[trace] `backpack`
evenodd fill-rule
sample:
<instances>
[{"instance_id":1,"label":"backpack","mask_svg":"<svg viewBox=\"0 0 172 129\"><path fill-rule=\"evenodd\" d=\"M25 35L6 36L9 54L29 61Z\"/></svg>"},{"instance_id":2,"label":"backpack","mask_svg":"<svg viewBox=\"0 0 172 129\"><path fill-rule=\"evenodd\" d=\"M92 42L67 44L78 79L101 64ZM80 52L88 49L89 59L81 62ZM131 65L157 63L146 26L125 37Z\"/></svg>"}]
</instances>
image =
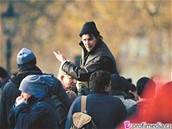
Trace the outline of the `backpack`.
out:
<instances>
[{"instance_id":1,"label":"backpack","mask_svg":"<svg viewBox=\"0 0 172 129\"><path fill-rule=\"evenodd\" d=\"M57 96L53 95L54 96L51 96L52 101L53 99L55 111L57 119L58 125L62 128L64 128L65 123L67 115L67 111L66 111L64 106L62 102L59 100Z\"/></svg>"},{"instance_id":2,"label":"backpack","mask_svg":"<svg viewBox=\"0 0 172 129\"><path fill-rule=\"evenodd\" d=\"M73 121L72 125L70 129L97 129L96 125L91 116L87 114L86 107L86 100L87 96L81 96L81 112L78 112L74 113L72 117Z\"/></svg>"},{"instance_id":3,"label":"backpack","mask_svg":"<svg viewBox=\"0 0 172 129\"><path fill-rule=\"evenodd\" d=\"M60 82L57 78L55 78L53 74L47 74L43 73L45 74L41 75L44 80L45 85L49 86L47 87L47 91L53 102L54 108L55 108L55 112L57 120L57 124L61 127L59 128L64 128L67 115L68 111L68 108L64 103L62 99L63 97L64 99L63 92L64 91L61 91L63 88ZM64 93L66 93L65 90ZM67 97L67 94L66 95Z\"/></svg>"}]
</instances>

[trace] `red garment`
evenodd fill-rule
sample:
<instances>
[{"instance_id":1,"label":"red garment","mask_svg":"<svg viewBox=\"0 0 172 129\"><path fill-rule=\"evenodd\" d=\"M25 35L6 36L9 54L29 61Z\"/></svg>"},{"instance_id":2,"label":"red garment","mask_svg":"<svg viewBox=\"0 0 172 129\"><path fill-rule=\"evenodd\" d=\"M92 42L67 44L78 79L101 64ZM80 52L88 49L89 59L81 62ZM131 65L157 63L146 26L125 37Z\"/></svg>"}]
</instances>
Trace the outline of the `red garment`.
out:
<instances>
[{"instance_id":1,"label":"red garment","mask_svg":"<svg viewBox=\"0 0 172 129\"><path fill-rule=\"evenodd\" d=\"M133 126L130 124L135 123L140 123L140 124L144 122L148 123L152 123L156 124L157 122L166 123L172 123L172 81L164 85L159 87L154 98L151 98L153 99L142 103L138 105L138 109L135 115L125 121L120 125L118 129L129 129ZM151 89L145 89L144 95L146 96L152 94Z\"/></svg>"}]
</instances>

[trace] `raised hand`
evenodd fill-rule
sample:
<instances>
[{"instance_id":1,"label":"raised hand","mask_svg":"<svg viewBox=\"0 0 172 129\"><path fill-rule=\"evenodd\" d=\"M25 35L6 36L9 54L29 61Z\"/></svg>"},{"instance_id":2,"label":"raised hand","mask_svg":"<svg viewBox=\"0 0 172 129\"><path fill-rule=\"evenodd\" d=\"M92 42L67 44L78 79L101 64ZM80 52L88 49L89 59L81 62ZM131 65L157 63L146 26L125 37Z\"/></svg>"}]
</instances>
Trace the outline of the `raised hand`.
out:
<instances>
[{"instance_id":1,"label":"raised hand","mask_svg":"<svg viewBox=\"0 0 172 129\"><path fill-rule=\"evenodd\" d=\"M66 59L60 52L60 51L55 52L57 51L53 51L54 56L55 54L56 59L62 63L66 61Z\"/></svg>"}]
</instances>

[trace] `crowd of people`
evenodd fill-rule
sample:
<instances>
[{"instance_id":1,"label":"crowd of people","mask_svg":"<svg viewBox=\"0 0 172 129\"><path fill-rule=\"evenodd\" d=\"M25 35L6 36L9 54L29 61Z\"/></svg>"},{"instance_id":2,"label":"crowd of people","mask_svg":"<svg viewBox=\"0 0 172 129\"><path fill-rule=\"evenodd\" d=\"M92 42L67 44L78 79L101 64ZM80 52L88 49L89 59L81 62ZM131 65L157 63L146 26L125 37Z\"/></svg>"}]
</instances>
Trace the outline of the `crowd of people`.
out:
<instances>
[{"instance_id":1,"label":"crowd of people","mask_svg":"<svg viewBox=\"0 0 172 129\"><path fill-rule=\"evenodd\" d=\"M126 126L126 121L130 121L134 123L146 122L151 123L161 122L165 124L168 123L172 123L172 93L171 95L172 87L172 81L161 86L157 86L153 79L146 77L142 77L137 81L136 85L132 83L132 79L121 76L117 68L115 58L103 40L103 38L97 28L95 23L92 20L84 24L79 35L81 38L79 45L81 46L82 50L80 65L73 63L64 57L65 56L58 51L53 51L56 58L61 64L59 68L59 72L57 78L53 74L43 73L41 69L37 65L37 59L33 51L27 48L22 48L18 53L16 58L17 68L16 72L11 75L2 67L0 67L0 129L80 129L114 129L133 128L130 126ZM76 127L76 122L80 126ZM84 96L86 96L84 102L83 100ZM76 115L76 113L81 113L80 115ZM82 114L88 114L86 116Z\"/></svg>"}]
</instances>

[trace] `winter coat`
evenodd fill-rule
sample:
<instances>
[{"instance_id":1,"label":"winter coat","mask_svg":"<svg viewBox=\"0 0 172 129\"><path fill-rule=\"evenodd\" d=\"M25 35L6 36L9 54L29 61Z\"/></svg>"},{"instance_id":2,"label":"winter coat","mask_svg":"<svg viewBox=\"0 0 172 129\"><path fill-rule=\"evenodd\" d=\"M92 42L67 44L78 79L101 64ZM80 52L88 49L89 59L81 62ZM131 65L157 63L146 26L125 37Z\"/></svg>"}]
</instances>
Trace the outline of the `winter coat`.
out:
<instances>
[{"instance_id":1,"label":"winter coat","mask_svg":"<svg viewBox=\"0 0 172 129\"><path fill-rule=\"evenodd\" d=\"M0 88L2 89L4 86L8 81L10 77L8 77L6 78L1 81L0 82Z\"/></svg>"},{"instance_id":2,"label":"winter coat","mask_svg":"<svg viewBox=\"0 0 172 129\"><path fill-rule=\"evenodd\" d=\"M66 93L65 89L64 89L62 84L56 77L55 78L53 74L43 74L49 78L51 79L47 79L48 82L46 83L51 83L52 85L48 87L48 94L51 96L49 97L54 96L52 97L56 96L59 100L60 101L62 102L66 111L68 111L70 104L70 102L67 94Z\"/></svg>"},{"instance_id":3,"label":"winter coat","mask_svg":"<svg viewBox=\"0 0 172 129\"><path fill-rule=\"evenodd\" d=\"M89 114L92 118L98 129L113 129L124 119L126 115L126 111L125 107L121 101L120 99L116 98L106 94L107 93L92 93L94 94L89 94L87 97L86 104L86 108L87 114ZM79 97L75 99L75 100L72 104L68 113L65 129L70 129L72 122L72 117L73 113L82 111L81 110L81 97Z\"/></svg>"},{"instance_id":4,"label":"winter coat","mask_svg":"<svg viewBox=\"0 0 172 129\"><path fill-rule=\"evenodd\" d=\"M48 77L47 82L50 84L48 88L48 94L50 98L51 96L51 100L52 99L55 106L55 112L57 115L58 116L56 120L60 126L60 128L64 128L67 115L70 105L70 101L68 96L62 85L60 81L52 75L50 74L43 74Z\"/></svg>"},{"instance_id":5,"label":"winter coat","mask_svg":"<svg viewBox=\"0 0 172 129\"><path fill-rule=\"evenodd\" d=\"M27 76L27 75L36 74L42 74L41 70L38 67L34 66L32 67L27 67L19 69L17 73L12 76L9 80L4 86L2 90L2 99L0 101L0 129L7 129L9 128L7 120L7 116L9 115L9 112L12 106L15 102L16 98L20 95L19 86L23 78Z\"/></svg>"},{"instance_id":6,"label":"winter coat","mask_svg":"<svg viewBox=\"0 0 172 129\"><path fill-rule=\"evenodd\" d=\"M33 104L23 103L15 107L14 105L10 111L9 118L9 123L11 127L11 128L20 129L59 129L57 124L56 123L56 117L54 113L55 111L54 107L50 104L52 103L48 103L48 101L41 100L37 101L32 103Z\"/></svg>"},{"instance_id":7,"label":"winter coat","mask_svg":"<svg viewBox=\"0 0 172 129\"><path fill-rule=\"evenodd\" d=\"M106 45L102 40L98 40L95 46L91 52L87 52L87 51L84 46L82 42L80 42L80 46L83 48L82 53L80 65L79 67L75 65L71 62L70 61L66 61L62 66L62 70L66 72L68 74L74 78L79 81L81 81L81 82L77 84L80 85L76 87L82 87L82 85L88 87L88 85L87 83L91 74L96 71L98 70L102 70L107 71L111 73L115 73L118 74L118 72L116 66L116 62L114 57L107 46Z\"/></svg>"},{"instance_id":8,"label":"winter coat","mask_svg":"<svg viewBox=\"0 0 172 129\"><path fill-rule=\"evenodd\" d=\"M4 87L6 83L7 83L10 78L9 76L7 77L1 81L0 82L0 101L2 98L2 90ZM1 104L0 106L0 112L1 110ZM1 111L0 113L1 115Z\"/></svg>"},{"instance_id":9,"label":"winter coat","mask_svg":"<svg viewBox=\"0 0 172 129\"><path fill-rule=\"evenodd\" d=\"M98 70L102 70L107 71L111 73L118 73L117 71L116 64L115 60L112 54L104 42L100 40L101 41L98 41L96 45L91 52L87 52L82 42L80 44L83 49L82 54L80 67L78 67L72 63L68 61L65 62L62 67L63 71L67 72L70 75L76 79L80 81L88 81L90 74Z\"/></svg>"}]
</instances>

